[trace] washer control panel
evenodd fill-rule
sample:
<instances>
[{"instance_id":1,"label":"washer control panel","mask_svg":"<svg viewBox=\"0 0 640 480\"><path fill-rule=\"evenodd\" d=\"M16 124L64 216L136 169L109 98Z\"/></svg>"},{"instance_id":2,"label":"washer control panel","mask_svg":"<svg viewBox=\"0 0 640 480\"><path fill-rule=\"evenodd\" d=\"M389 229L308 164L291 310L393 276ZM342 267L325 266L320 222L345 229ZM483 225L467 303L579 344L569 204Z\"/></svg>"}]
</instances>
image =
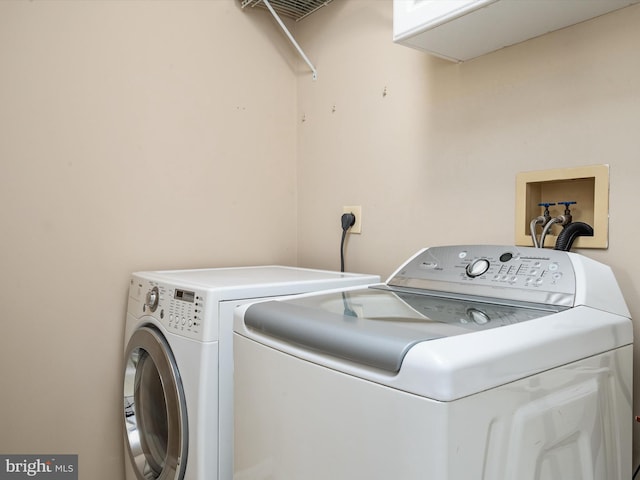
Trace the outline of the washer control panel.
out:
<instances>
[{"instance_id":1,"label":"washer control panel","mask_svg":"<svg viewBox=\"0 0 640 480\"><path fill-rule=\"evenodd\" d=\"M569 253L561 251L525 247L477 245L479 246L457 246L435 247L424 250L403 265L387 283L391 286L462 293L471 295L564 306L572 306L576 287L574 268Z\"/></svg>"},{"instance_id":2,"label":"washer control panel","mask_svg":"<svg viewBox=\"0 0 640 480\"><path fill-rule=\"evenodd\" d=\"M130 291L130 298L138 300L137 315L148 315L152 316L171 332L195 339L202 339L207 310L206 309L206 292L193 289L180 288L160 282L134 276L131 280Z\"/></svg>"}]
</instances>

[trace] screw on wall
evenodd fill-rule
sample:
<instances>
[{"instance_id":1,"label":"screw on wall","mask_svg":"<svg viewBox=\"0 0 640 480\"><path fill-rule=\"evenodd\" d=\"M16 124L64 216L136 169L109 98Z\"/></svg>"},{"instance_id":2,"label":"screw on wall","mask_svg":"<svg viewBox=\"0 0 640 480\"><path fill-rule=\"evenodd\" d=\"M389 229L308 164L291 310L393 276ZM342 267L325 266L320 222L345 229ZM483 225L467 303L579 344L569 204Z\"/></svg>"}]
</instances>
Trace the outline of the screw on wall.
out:
<instances>
[{"instance_id":1,"label":"screw on wall","mask_svg":"<svg viewBox=\"0 0 640 480\"><path fill-rule=\"evenodd\" d=\"M331 109L331 113L335 113L336 111L336 105L333 105Z\"/></svg>"},{"instance_id":2,"label":"screw on wall","mask_svg":"<svg viewBox=\"0 0 640 480\"><path fill-rule=\"evenodd\" d=\"M388 92L386 85L383 90L382 96L383 98L387 96Z\"/></svg>"}]
</instances>

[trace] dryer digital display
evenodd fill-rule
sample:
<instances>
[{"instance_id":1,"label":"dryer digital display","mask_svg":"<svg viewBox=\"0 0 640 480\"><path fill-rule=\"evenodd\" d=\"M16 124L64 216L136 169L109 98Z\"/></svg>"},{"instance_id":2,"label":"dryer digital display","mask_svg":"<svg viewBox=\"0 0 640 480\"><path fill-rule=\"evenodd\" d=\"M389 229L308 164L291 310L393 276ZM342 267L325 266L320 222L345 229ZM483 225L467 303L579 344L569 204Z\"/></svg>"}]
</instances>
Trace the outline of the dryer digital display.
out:
<instances>
[{"instance_id":1,"label":"dryer digital display","mask_svg":"<svg viewBox=\"0 0 640 480\"><path fill-rule=\"evenodd\" d=\"M195 298L195 293L191 291L182 290L180 289L176 289L175 292L174 298L180 300L188 302L193 303Z\"/></svg>"}]
</instances>

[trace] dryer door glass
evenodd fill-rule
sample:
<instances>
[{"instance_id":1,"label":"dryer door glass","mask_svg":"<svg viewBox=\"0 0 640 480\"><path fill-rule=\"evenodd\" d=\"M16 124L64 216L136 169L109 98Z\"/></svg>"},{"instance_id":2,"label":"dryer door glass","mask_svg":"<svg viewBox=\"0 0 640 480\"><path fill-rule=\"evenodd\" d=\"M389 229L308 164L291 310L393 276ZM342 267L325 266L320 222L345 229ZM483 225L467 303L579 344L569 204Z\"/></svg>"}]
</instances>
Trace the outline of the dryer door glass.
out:
<instances>
[{"instance_id":1,"label":"dryer door glass","mask_svg":"<svg viewBox=\"0 0 640 480\"><path fill-rule=\"evenodd\" d=\"M150 479L179 480L183 478L187 451L187 432L186 409L183 390L176 364L169 346L163 336L153 328L143 327L136 331L130 340L126 352L126 362L124 378L124 419L127 445L131 462L139 478Z\"/></svg>"}]
</instances>

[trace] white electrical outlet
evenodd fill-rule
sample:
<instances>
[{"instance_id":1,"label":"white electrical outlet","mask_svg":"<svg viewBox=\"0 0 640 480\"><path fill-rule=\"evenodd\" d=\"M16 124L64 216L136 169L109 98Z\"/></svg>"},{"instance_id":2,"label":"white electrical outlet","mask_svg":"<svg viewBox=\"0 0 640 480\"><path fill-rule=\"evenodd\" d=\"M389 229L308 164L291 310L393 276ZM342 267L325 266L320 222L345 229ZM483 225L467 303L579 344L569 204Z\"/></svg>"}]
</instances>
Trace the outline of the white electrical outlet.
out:
<instances>
[{"instance_id":1,"label":"white electrical outlet","mask_svg":"<svg viewBox=\"0 0 640 480\"><path fill-rule=\"evenodd\" d=\"M357 234L361 234L362 222L362 210L361 206L343 206L343 213L351 213L355 215L355 224L349 229L350 233Z\"/></svg>"}]
</instances>

